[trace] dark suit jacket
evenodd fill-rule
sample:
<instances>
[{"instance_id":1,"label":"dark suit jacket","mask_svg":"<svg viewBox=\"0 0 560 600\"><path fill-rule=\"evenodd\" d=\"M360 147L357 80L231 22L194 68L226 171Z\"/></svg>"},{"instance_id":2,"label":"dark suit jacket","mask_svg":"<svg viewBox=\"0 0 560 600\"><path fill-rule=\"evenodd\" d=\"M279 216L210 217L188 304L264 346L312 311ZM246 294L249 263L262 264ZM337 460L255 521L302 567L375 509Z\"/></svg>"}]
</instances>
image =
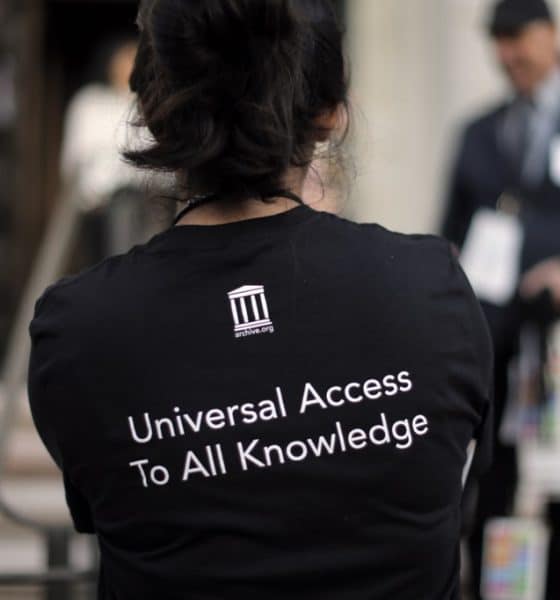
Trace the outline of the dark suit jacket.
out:
<instances>
[{"instance_id":1,"label":"dark suit jacket","mask_svg":"<svg viewBox=\"0 0 560 600\"><path fill-rule=\"evenodd\" d=\"M442 226L442 234L461 248L473 215L480 208L485 207L495 209L498 197L510 187L514 178L509 168L507 158L499 142L499 130L508 105L502 104L471 123L465 129L453 170L447 205ZM560 187L551 180L547 164L545 179L535 190L519 189L522 199L522 211L520 216L525 235L521 259L521 272L525 271L542 260L560 254ZM496 378L496 428L499 424L507 393L507 366L512 355L516 350L519 328L522 320L535 313L534 308L523 304L517 295L508 305L498 307L485 302L481 303L489 323L494 343ZM560 123L557 131L560 135Z\"/></svg>"},{"instance_id":2,"label":"dark suit jacket","mask_svg":"<svg viewBox=\"0 0 560 600\"><path fill-rule=\"evenodd\" d=\"M511 185L511 175L509 171L507 159L499 143L499 129L507 108L507 104L503 104L471 123L465 130L453 171L447 206L442 229L442 234L460 247L463 243L473 215L481 207L495 208L498 197ZM520 189L523 205L521 216L525 237L521 262L522 272L544 259L560 254L560 187L551 180L547 164L545 179L536 189ZM557 130L560 135L560 122Z\"/></svg>"}]
</instances>

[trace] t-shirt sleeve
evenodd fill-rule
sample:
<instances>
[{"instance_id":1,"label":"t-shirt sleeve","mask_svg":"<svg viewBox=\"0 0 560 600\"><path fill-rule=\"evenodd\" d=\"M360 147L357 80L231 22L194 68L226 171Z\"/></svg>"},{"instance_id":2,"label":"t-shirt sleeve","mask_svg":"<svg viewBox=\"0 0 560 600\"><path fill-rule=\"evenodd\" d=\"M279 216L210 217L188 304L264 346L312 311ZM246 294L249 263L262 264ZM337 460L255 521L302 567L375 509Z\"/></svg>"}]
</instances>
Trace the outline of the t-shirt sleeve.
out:
<instances>
[{"instance_id":1,"label":"t-shirt sleeve","mask_svg":"<svg viewBox=\"0 0 560 600\"><path fill-rule=\"evenodd\" d=\"M63 444L65 426L65 404L70 401L75 393L72 376L72 349L65 340L63 315L64 307L48 287L35 303L34 314L29 326L29 334L32 341L28 366L27 389L32 417L38 433L51 457L62 472L66 499L75 528L79 533L94 533L95 529L88 501L71 479Z\"/></svg>"},{"instance_id":2,"label":"t-shirt sleeve","mask_svg":"<svg viewBox=\"0 0 560 600\"><path fill-rule=\"evenodd\" d=\"M468 470L469 477L477 478L491 466L493 457L494 435L493 421L494 417L494 365L493 347L490 332L487 321L479 302L450 244L449 253L452 269L462 289L466 313L465 317L470 334L468 342L478 368L477 376L478 380L476 404L478 408L480 420L473 437L476 443L474 454Z\"/></svg>"}]
</instances>

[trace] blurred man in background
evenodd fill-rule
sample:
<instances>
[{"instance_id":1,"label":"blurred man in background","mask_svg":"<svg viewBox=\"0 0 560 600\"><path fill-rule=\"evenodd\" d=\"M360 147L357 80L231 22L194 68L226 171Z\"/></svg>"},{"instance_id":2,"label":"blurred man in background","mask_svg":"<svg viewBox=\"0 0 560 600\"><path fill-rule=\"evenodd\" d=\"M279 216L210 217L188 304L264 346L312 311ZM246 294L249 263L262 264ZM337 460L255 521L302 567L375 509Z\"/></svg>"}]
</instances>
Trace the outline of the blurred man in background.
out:
<instances>
[{"instance_id":1,"label":"blurred man in background","mask_svg":"<svg viewBox=\"0 0 560 600\"><path fill-rule=\"evenodd\" d=\"M61 168L63 179L75 183L76 201L81 203L85 210L93 210L106 203L111 193L124 182L128 183L138 177L131 167L123 163L118 155L119 145L127 141L126 121L128 117L133 96L129 89L128 82L137 51L137 43L134 37L126 35L107 41L103 59L103 81L93 81L86 84L72 97L65 116L64 135L61 153Z\"/></svg>"},{"instance_id":2,"label":"blurred man in background","mask_svg":"<svg viewBox=\"0 0 560 600\"><path fill-rule=\"evenodd\" d=\"M495 363L496 436L494 466L480 483L469 543L474 597L479 598L483 526L490 517L511 514L517 480L517 461L514 441L507 443L500 439L499 431L508 390L508 366L517 349L520 325L528 313L527 306L539 299L542 303L543 277L551 278L548 259L560 254L560 71L557 49L557 30L549 7L544 0L502 0L494 5L489 24L489 31L499 63L511 85L512 95L505 102L471 123L465 130L454 168L442 233L461 249L462 261L486 313L494 339ZM560 594L551 578L547 598L560 599ZM525 281L523 297L518 291L521 280Z\"/></svg>"},{"instance_id":3,"label":"blurred man in background","mask_svg":"<svg viewBox=\"0 0 560 600\"><path fill-rule=\"evenodd\" d=\"M145 241L162 227L154 221L148 207L143 175L122 160L118 152L123 145L134 143L141 143L136 130L128 125L136 117L133 104L134 97L128 85L138 48L136 36L119 34L105 40L98 50L98 57L101 80L88 82L72 98L65 117L64 132L61 154L61 176L66 185L71 187L73 195L83 214L86 227L86 238L90 239L89 262L95 263L110 255L125 252L133 245ZM152 183L164 184L164 177L154 177ZM170 221L171 210L165 219Z\"/></svg>"}]
</instances>

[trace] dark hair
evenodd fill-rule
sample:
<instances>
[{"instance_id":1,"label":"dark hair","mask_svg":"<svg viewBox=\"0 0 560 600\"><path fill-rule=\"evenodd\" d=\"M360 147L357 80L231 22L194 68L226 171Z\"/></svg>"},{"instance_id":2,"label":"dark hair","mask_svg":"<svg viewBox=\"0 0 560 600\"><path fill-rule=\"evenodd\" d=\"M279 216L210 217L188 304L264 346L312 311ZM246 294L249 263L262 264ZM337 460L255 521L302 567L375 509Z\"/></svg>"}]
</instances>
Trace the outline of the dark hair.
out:
<instances>
[{"instance_id":1,"label":"dark hair","mask_svg":"<svg viewBox=\"0 0 560 600\"><path fill-rule=\"evenodd\" d=\"M330 0L150 0L141 5L137 22L141 31L137 57L130 81L131 90L137 93L138 119L132 124L148 128L154 139L149 147L123 151L123 158L137 167L176 172L187 198L212 193L228 199L264 198L284 188L282 177L290 166L304 167L311 162L316 141L329 135L320 126L316 117L342 106L348 113L347 98L348 84L342 46L342 33Z\"/></svg>"},{"instance_id":2,"label":"dark hair","mask_svg":"<svg viewBox=\"0 0 560 600\"><path fill-rule=\"evenodd\" d=\"M554 16L549 6L545 0L532 0L529 2L526 0L501 0L494 4L488 25L488 31L491 37L507 37L514 38L521 34L526 27L530 24L537 21L542 21L550 23L554 23Z\"/></svg>"}]
</instances>

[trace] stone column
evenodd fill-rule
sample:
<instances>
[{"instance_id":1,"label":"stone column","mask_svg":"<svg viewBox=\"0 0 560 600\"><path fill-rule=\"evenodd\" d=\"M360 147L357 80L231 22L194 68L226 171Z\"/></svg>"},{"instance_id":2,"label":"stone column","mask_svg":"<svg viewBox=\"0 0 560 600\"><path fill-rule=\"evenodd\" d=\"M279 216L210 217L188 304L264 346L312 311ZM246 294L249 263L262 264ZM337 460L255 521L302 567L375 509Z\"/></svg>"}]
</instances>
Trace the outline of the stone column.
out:
<instances>
[{"instance_id":1,"label":"stone column","mask_svg":"<svg viewBox=\"0 0 560 600\"><path fill-rule=\"evenodd\" d=\"M439 223L443 193L457 132L464 119L481 110L501 94L501 76L494 67L492 51L483 30L484 17L489 4L487 0L349 0L347 4L349 54L352 65L352 88L355 120L352 147L358 176L342 213L360 221L376 221L390 228L408 232L434 231Z\"/></svg>"}]
</instances>

